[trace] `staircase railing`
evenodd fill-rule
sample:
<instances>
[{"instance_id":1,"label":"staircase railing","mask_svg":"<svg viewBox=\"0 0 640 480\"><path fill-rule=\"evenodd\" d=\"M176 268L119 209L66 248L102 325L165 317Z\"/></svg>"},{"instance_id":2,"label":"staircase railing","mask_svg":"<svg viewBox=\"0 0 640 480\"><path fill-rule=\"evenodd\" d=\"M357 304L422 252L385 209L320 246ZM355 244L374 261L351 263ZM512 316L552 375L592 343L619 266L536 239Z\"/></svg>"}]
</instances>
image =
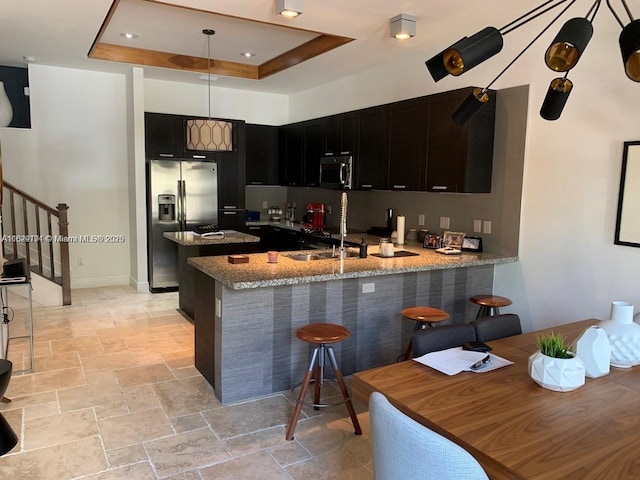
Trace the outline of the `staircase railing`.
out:
<instances>
[{"instance_id":1,"label":"staircase railing","mask_svg":"<svg viewBox=\"0 0 640 480\"><path fill-rule=\"evenodd\" d=\"M49 206L7 182L3 181L3 186L9 194L4 196L2 222L3 226L2 237L4 255L12 259L24 258L30 270L60 285L62 289L63 305L71 305L71 289L69 255L68 206L62 202L55 207ZM52 222L53 217L58 218L57 225Z\"/></svg>"}]
</instances>

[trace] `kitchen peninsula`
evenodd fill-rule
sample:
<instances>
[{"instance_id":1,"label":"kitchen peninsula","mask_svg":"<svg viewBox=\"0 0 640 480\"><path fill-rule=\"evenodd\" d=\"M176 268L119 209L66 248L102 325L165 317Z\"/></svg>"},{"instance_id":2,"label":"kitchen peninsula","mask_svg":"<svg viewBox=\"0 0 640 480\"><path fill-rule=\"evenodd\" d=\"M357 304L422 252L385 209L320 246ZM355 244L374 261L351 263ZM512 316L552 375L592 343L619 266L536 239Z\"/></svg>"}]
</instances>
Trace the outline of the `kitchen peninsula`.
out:
<instances>
[{"instance_id":1,"label":"kitchen peninsula","mask_svg":"<svg viewBox=\"0 0 640 480\"><path fill-rule=\"evenodd\" d=\"M293 257L305 252L281 252L277 263L269 263L265 253L250 254L248 263L232 264L223 256L189 258L187 262L195 268L195 366L214 387L217 398L224 404L284 391L300 381L308 364L308 345L295 339L295 331L301 326L316 322L331 322L343 325L351 331L351 337L334 348L344 374L392 363L405 348L414 325L401 319L399 312L410 305L430 305L445 309L451 316L451 322L459 323L474 318L476 310L468 300L471 295L492 291L494 264L516 262L518 258L487 253L465 253L453 256L440 255L413 242L402 249L416 255L388 258L376 257L377 247L371 247L368 258L350 257L342 260L334 258L300 261Z\"/></svg>"},{"instance_id":2,"label":"kitchen peninsula","mask_svg":"<svg viewBox=\"0 0 640 480\"><path fill-rule=\"evenodd\" d=\"M210 255L225 255L237 253L249 253L259 251L260 237L232 230L223 230L211 236L202 236L190 231L168 232L163 233L165 238L177 244L178 254L178 274L179 296L179 306L181 310L192 318L194 317L194 295L195 291L194 282L195 269L187 263L188 258Z\"/></svg>"}]
</instances>

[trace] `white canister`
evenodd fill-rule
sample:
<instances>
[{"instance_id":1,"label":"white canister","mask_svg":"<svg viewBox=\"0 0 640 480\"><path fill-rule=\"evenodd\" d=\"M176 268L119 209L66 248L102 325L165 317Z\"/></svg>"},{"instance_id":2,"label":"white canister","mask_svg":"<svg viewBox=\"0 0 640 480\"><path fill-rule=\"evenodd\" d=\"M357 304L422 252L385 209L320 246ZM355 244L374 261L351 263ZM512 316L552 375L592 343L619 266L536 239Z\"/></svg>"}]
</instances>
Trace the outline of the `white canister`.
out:
<instances>
[{"instance_id":1,"label":"white canister","mask_svg":"<svg viewBox=\"0 0 640 480\"><path fill-rule=\"evenodd\" d=\"M611 348L607 334L604 329L595 326L591 326L584 331L576 340L572 349L584 364L586 377L595 378L606 375L610 372Z\"/></svg>"},{"instance_id":2,"label":"white canister","mask_svg":"<svg viewBox=\"0 0 640 480\"><path fill-rule=\"evenodd\" d=\"M611 347L611 366L623 368L627 368L636 365L640 365L640 324L633 322L633 313L634 305L627 302L615 301L611 305L611 316L609 320L602 321L597 325L606 331Z\"/></svg>"}]
</instances>

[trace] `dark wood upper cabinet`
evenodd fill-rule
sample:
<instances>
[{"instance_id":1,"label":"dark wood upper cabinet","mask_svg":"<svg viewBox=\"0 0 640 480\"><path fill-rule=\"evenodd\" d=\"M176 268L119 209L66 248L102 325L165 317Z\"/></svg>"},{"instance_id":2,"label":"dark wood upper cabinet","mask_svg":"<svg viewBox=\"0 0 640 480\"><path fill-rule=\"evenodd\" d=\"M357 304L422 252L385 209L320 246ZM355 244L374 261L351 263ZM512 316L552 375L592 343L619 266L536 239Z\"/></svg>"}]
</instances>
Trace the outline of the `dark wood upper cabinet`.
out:
<instances>
[{"instance_id":1,"label":"dark wood upper cabinet","mask_svg":"<svg viewBox=\"0 0 640 480\"><path fill-rule=\"evenodd\" d=\"M278 185L278 127L265 125L246 124L246 185Z\"/></svg>"},{"instance_id":2,"label":"dark wood upper cabinet","mask_svg":"<svg viewBox=\"0 0 640 480\"><path fill-rule=\"evenodd\" d=\"M237 148L233 151L227 152L215 152L214 159L218 165L218 188L219 210L225 210L244 209L245 205L246 165L246 127L244 121L233 121L235 147ZM241 221L244 221L244 212L240 212L241 216ZM221 219L219 214L219 223L224 223Z\"/></svg>"},{"instance_id":3,"label":"dark wood upper cabinet","mask_svg":"<svg viewBox=\"0 0 640 480\"><path fill-rule=\"evenodd\" d=\"M359 117L358 112L348 112L331 116L326 118L326 142L325 155L338 155L346 153L356 154L357 152L359 129Z\"/></svg>"},{"instance_id":4,"label":"dark wood upper cabinet","mask_svg":"<svg viewBox=\"0 0 640 480\"><path fill-rule=\"evenodd\" d=\"M356 180L355 189L387 189L389 146L389 109L386 105L361 110L359 116L359 137L357 153L355 160Z\"/></svg>"},{"instance_id":5,"label":"dark wood upper cabinet","mask_svg":"<svg viewBox=\"0 0 640 480\"><path fill-rule=\"evenodd\" d=\"M153 159L182 158L184 149L183 142L184 137L183 126L184 121L182 116L168 114L145 112L145 140L146 158Z\"/></svg>"},{"instance_id":6,"label":"dark wood upper cabinet","mask_svg":"<svg viewBox=\"0 0 640 480\"><path fill-rule=\"evenodd\" d=\"M319 187L320 158L325 155L326 139L325 119L321 118L316 120L308 121L303 123L304 137L303 165L304 185L310 187Z\"/></svg>"},{"instance_id":7,"label":"dark wood upper cabinet","mask_svg":"<svg viewBox=\"0 0 640 480\"><path fill-rule=\"evenodd\" d=\"M394 103L389 105L389 153L388 186L389 190L400 190L413 191L424 190L424 181L426 165L426 141L428 133L427 123L428 119L428 103L424 97Z\"/></svg>"},{"instance_id":8,"label":"dark wood upper cabinet","mask_svg":"<svg viewBox=\"0 0 640 480\"><path fill-rule=\"evenodd\" d=\"M286 186L304 186L303 167L304 129L302 124L298 123L280 127L279 135L279 159L282 165L279 169L280 184Z\"/></svg>"},{"instance_id":9,"label":"dark wood upper cabinet","mask_svg":"<svg viewBox=\"0 0 640 480\"><path fill-rule=\"evenodd\" d=\"M451 115L471 91L472 87L429 96L426 190L436 192L488 193L491 189L496 99L494 91L490 91L490 101L471 120L467 125L461 126L454 123Z\"/></svg>"}]
</instances>

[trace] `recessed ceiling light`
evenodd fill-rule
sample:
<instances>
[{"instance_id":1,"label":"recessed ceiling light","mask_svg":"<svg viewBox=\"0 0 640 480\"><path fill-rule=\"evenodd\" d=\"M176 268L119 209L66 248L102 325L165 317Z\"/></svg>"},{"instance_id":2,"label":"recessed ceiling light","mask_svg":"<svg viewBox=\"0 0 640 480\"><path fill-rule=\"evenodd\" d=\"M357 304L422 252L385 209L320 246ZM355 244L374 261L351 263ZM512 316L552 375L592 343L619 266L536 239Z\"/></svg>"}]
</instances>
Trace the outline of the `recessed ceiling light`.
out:
<instances>
[{"instance_id":1,"label":"recessed ceiling light","mask_svg":"<svg viewBox=\"0 0 640 480\"><path fill-rule=\"evenodd\" d=\"M138 36L137 34L122 32L124 33L120 33L120 37L121 36L127 39L131 39L138 38Z\"/></svg>"},{"instance_id":2,"label":"recessed ceiling light","mask_svg":"<svg viewBox=\"0 0 640 480\"><path fill-rule=\"evenodd\" d=\"M209 80L214 81L218 80L219 77L214 75L210 75L204 74L205 75L201 75L197 78L200 80L204 80L207 81Z\"/></svg>"},{"instance_id":3,"label":"recessed ceiling light","mask_svg":"<svg viewBox=\"0 0 640 480\"><path fill-rule=\"evenodd\" d=\"M255 56L255 53L249 52L244 52L240 54L243 56L249 58Z\"/></svg>"}]
</instances>

